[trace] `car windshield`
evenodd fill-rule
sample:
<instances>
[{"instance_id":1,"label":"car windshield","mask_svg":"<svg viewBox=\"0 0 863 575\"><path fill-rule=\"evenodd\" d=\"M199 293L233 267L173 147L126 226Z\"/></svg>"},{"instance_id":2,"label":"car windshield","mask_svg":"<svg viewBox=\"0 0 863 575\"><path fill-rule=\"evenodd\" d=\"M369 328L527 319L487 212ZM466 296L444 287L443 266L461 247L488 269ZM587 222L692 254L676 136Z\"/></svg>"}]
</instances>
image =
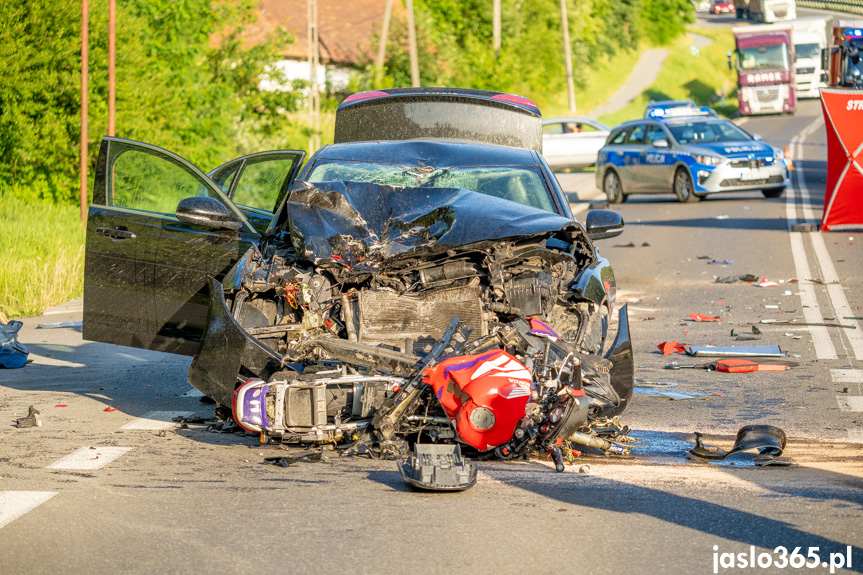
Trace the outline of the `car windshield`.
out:
<instances>
[{"instance_id":1,"label":"car windshield","mask_svg":"<svg viewBox=\"0 0 863 575\"><path fill-rule=\"evenodd\" d=\"M730 122L724 121L717 122L699 121L692 121L683 123L676 123L667 126L676 141L681 144L693 144L715 142L727 142L753 139L750 135Z\"/></svg>"},{"instance_id":2,"label":"car windshield","mask_svg":"<svg viewBox=\"0 0 863 575\"><path fill-rule=\"evenodd\" d=\"M463 166L442 168L335 160L317 163L307 178L308 182L343 181L367 182L400 187L446 188L459 188L505 199L550 212L556 213L552 200L538 169L524 166Z\"/></svg>"},{"instance_id":3,"label":"car windshield","mask_svg":"<svg viewBox=\"0 0 863 575\"><path fill-rule=\"evenodd\" d=\"M821 54L821 49L818 43L807 43L803 44L795 44L795 61L802 59L819 59Z\"/></svg>"},{"instance_id":4,"label":"car windshield","mask_svg":"<svg viewBox=\"0 0 863 575\"><path fill-rule=\"evenodd\" d=\"M754 47L740 49L739 66L741 70L782 69L789 69L789 57L786 44Z\"/></svg>"}]
</instances>

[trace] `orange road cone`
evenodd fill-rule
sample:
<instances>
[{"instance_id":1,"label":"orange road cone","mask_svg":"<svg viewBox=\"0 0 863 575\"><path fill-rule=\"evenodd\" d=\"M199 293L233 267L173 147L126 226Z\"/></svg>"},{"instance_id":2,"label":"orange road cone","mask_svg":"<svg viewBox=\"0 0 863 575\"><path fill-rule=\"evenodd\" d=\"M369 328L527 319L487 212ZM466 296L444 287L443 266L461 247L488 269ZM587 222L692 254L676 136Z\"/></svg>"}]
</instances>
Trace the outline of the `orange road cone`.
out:
<instances>
[{"instance_id":1,"label":"orange road cone","mask_svg":"<svg viewBox=\"0 0 863 575\"><path fill-rule=\"evenodd\" d=\"M785 159L788 170L793 170L795 169L789 153L789 149L788 146L785 146L784 151Z\"/></svg>"}]
</instances>

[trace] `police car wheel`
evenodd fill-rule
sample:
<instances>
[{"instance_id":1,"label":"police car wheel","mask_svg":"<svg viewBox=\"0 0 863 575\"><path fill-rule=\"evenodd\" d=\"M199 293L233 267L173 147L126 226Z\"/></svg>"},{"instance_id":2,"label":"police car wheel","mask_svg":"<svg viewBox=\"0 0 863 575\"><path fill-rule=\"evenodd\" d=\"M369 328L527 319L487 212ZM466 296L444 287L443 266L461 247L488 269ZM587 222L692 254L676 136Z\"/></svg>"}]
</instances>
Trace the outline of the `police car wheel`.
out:
<instances>
[{"instance_id":1,"label":"police car wheel","mask_svg":"<svg viewBox=\"0 0 863 575\"><path fill-rule=\"evenodd\" d=\"M674 183L674 191L679 202L684 203L689 203L697 201L699 198L695 195L691 177L687 170L679 169L675 174Z\"/></svg>"},{"instance_id":2,"label":"police car wheel","mask_svg":"<svg viewBox=\"0 0 863 575\"><path fill-rule=\"evenodd\" d=\"M626 200L622 190L620 180L615 171L610 170L606 174L603 181L603 189L608 199L609 203L620 203Z\"/></svg>"},{"instance_id":3,"label":"police car wheel","mask_svg":"<svg viewBox=\"0 0 863 575\"><path fill-rule=\"evenodd\" d=\"M767 198L777 198L781 197L785 189L784 186L783 188L773 189L766 189L762 190L762 194Z\"/></svg>"}]
</instances>

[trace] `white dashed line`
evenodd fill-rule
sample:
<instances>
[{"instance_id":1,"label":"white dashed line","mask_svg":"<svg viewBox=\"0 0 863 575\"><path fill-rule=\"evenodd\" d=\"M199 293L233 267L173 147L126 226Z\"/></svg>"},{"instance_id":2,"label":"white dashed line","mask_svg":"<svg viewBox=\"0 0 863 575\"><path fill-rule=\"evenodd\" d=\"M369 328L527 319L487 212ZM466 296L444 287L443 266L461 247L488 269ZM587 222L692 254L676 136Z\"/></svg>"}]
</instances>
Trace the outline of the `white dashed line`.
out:
<instances>
[{"instance_id":1,"label":"white dashed line","mask_svg":"<svg viewBox=\"0 0 863 575\"><path fill-rule=\"evenodd\" d=\"M155 411L147 413L138 419L131 421L118 429L125 430L159 430L169 428L177 424L172 420L176 417L190 416L194 412L186 411Z\"/></svg>"},{"instance_id":2,"label":"white dashed line","mask_svg":"<svg viewBox=\"0 0 863 575\"><path fill-rule=\"evenodd\" d=\"M863 382L863 370L857 369L831 369L831 374L833 382L838 383L859 383Z\"/></svg>"},{"instance_id":3,"label":"white dashed line","mask_svg":"<svg viewBox=\"0 0 863 575\"><path fill-rule=\"evenodd\" d=\"M863 396L837 396L837 401L841 410L844 411L859 412L863 412Z\"/></svg>"},{"instance_id":4,"label":"white dashed line","mask_svg":"<svg viewBox=\"0 0 863 575\"><path fill-rule=\"evenodd\" d=\"M53 497L58 492L20 491L0 491L0 529L46 501Z\"/></svg>"},{"instance_id":5,"label":"white dashed line","mask_svg":"<svg viewBox=\"0 0 863 575\"><path fill-rule=\"evenodd\" d=\"M48 466L48 469L91 470L98 469L106 465L132 449L131 447L112 447L83 447Z\"/></svg>"}]
</instances>

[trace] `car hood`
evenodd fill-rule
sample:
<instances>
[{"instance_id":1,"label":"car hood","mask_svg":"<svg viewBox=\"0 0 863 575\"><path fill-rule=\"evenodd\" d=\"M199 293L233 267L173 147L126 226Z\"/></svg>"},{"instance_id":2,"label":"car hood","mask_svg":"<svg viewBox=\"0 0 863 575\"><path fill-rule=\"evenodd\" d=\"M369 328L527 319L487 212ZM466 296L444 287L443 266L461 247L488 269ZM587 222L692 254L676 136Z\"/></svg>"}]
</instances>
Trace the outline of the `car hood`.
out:
<instances>
[{"instance_id":1,"label":"car hood","mask_svg":"<svg viewBox=\"0 0 863 575\"><path fill-rule=\"evenodd\" d=\"M702 143L695 146L690 145L686 147L693 153L698 154L707 154L728 157L748 157L751 155L758 157L773 155L774 148L768 144L753 140L746 140L737 142L718 142L710 144Z\"/></svg>"},{"instance_id":2,"label":"car hood","mask_svg":"<svg viewBox=\"0 0 863 575\"><path fill-rule=\"evenodd\" d=\"M409 188L361 182L336 181L316 183L298 182L285 205L287 230L299 256L318 265L333 262L359 273L379 271L395 260L434 256L457 247L510 238L545 235L549 237L559 232L582 233L577 223L560 215L480 193L456 188Z\"/></svg>"}]
</instances>

